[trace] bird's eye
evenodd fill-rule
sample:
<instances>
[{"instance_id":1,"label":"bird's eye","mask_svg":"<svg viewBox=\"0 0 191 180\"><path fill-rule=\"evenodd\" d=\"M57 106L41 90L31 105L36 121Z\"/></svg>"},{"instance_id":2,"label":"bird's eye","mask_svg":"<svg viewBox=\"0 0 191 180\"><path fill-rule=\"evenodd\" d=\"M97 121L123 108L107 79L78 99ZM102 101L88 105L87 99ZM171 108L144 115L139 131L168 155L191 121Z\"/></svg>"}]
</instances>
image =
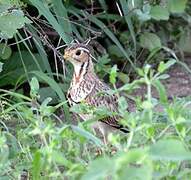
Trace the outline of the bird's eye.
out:
<instances>
[{"instance_id":1,"label":"bird's eye","mask_svg":"<svg viewBox=\"0 0 191 180\"><path fill-rule=\"evenodd\" d=\"M81 54L81 50L77 50L75 54L78 56L82 55Z\"/></svg>"}]
</instances>

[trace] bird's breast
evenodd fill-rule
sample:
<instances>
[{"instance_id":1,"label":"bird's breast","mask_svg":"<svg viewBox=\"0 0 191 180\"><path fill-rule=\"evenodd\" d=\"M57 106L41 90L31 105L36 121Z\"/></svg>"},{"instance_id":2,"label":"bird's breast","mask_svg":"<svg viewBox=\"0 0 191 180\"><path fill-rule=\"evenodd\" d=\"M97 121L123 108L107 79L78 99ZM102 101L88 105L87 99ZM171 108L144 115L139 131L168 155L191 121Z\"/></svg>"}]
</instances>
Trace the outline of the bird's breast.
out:
<instances>
[{"instance_id":1,"label":"bird's breast","mask_svg":"<svg viewBox=\"0 0 191 180\"><path fill-rule=\"evenodd\" d=\"M71 86L68 92L68 99L70 104L76 104L81 102L85 100L91 92L93 90L94 86L94 85L92 82L91 84L86 82L87 81L83 81L80 83L76 83L78 84L71 83Z\"/></svg>"}]
</instances>

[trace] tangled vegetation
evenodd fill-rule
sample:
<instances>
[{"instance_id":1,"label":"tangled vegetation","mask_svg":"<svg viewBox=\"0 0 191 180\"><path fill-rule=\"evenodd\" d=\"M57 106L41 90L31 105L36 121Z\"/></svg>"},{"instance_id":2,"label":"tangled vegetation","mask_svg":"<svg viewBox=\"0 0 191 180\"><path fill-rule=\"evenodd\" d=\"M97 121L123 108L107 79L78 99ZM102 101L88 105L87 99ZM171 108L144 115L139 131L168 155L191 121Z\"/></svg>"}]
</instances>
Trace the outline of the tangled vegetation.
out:
<instances>
[{"instance_id":1,"label":"tangled vegetation","mask_svg":"<svg viewBox=\"0 0 191 180\"><path fill-rule=\"evenodd\" d=\"M162 82L169 77L168 72L175 65L182 66L189 76L191 72L184 60L186 55L191 54L191 2L187 0L100 0L96 1L90 0L80 1L76 0L0 0L0 179L6 180L11 179L80 179L84 180L113 179L127 180L140 179L146 180L157 179L191 179L191 127L190 94L186 97L174 97L170 99ZM90 127L93 120L89 122L82 122L78 117L74 118L72 112L78 113L88 109L82 104L69 109L65 96L72 76L72 68L69 64L65 64L62 56L64 48L75 39L81 42L89 39L97 61L95 68L97 74L109 84L113 89L109 94L118 93L118 111L121 118L121 123L129 127L130 133L126 135L110 134L109 139L109 145L104 145L99 137L93 133ZM93 110L97 117L109 115L106 109L97 108ZM144 86L146 90L142 97L133 95L133 91ZM128 110L130 105L129 99L136 106L134 111ZM153 88L158 92L158 98L153 97ZM97 150L103 152L98 155ZM157 110L159 105L162 110Z\"/></svg>"}]
</instances>

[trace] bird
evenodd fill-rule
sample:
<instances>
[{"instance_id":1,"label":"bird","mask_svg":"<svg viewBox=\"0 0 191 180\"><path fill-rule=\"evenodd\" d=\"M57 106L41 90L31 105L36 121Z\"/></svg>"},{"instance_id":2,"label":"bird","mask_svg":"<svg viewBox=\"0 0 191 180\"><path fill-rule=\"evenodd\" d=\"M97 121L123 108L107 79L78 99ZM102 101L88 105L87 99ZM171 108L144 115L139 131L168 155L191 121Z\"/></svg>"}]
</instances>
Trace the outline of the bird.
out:
<instances>
[{"instance_id":1,"label":"bird","mask_svg":"<svg viewBox=\"0 0 191 180\"><path fill-rule=\"evenodd\" d=\"M87 44L83 43L73 43L67 47L64 51L64 56L65 61L69 61L73 65L74 69L73 76L67 94L68 101L70 106L84 102L91 106L96 107L106 107L109 111L113 112L117 112L118 106L117 100L118 100L117 96L113 94L103 93L112 89L108 85L101 80L99 78L96 74L94 70L94 66L93 59L95 59L92 54L90 50L91 49ZM119 117L115 115L113 116L105 117L102 119L100 119L93 124L93 130L98 129L99 132L101 132L105 144L107 144L107 137L109 133L118 130L124 133L129 133L129 128L122 126L119 122ZM84 121L91 119L91 117L86 114L78 114Z\"/></svg>"}]
</instances>

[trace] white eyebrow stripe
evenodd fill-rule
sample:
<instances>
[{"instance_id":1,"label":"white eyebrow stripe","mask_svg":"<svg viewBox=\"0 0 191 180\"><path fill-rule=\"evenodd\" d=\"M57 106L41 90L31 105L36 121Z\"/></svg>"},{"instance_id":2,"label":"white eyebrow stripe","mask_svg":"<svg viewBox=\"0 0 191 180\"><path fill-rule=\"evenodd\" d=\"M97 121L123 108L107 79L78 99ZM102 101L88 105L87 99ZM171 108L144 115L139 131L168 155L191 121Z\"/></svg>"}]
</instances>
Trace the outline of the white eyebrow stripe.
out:
<instances>
[{"instance_id":1,"label":"white eyebrow stripe","mask_svg":"<svg viewBox=\"0 0 191 180\"><path fill-rule=\"evenodd\" d=\"M82 47L77 48L88 53L91 52L87 49Z\"/></svg>"}]
</instances>

